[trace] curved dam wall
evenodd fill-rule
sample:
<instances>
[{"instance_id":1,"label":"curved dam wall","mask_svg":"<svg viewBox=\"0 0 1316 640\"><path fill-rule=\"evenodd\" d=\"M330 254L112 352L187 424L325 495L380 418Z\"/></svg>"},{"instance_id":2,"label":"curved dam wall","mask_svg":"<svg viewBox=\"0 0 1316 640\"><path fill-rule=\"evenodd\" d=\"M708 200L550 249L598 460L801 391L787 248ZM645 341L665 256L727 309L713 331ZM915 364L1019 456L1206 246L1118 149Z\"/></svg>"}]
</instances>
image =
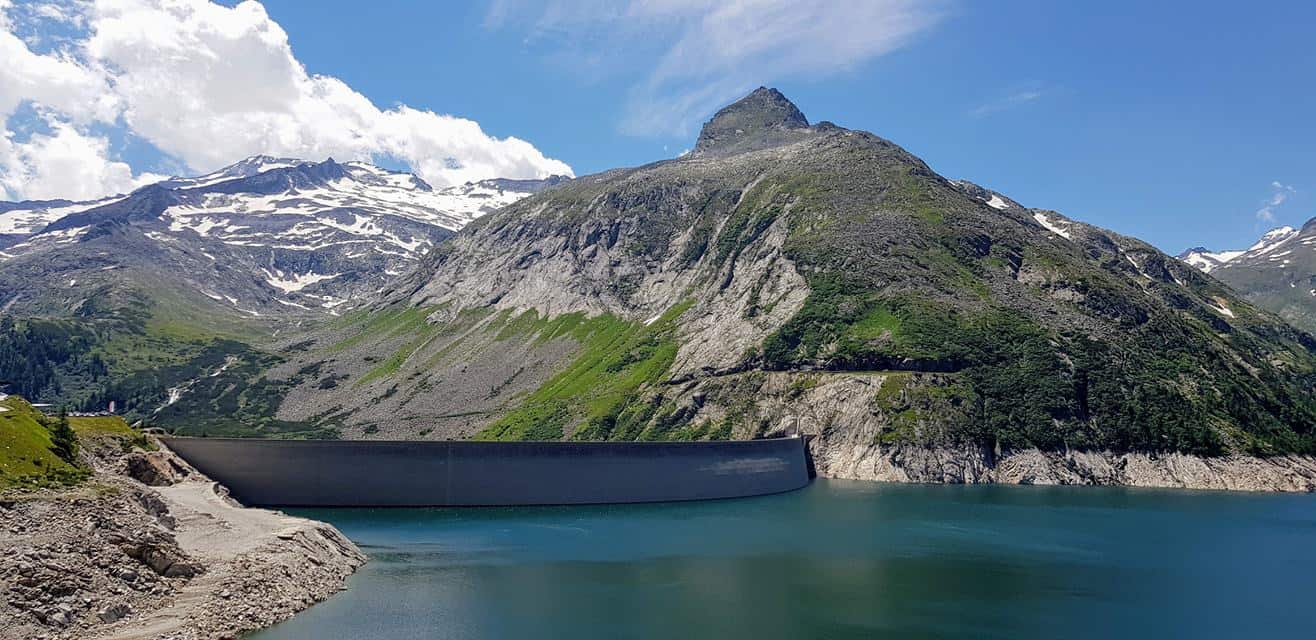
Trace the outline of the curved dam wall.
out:
<instances>
[{"instance_id":1,"label":"curved dam wall","mask_svg":"<svg viewBox=\"0 0 1316 640\"><path fill-rule=\"evenodd\" d=\"M384 506L393 507L535 505L677 501L740 497L784 492L804 487L809 481L804 439L796 437L763 440L685 443L602 443L431 441L306 441L164 437L164 443L198 470L226 486L237 500L252 506Z\"/></svg>"}]
</instances>

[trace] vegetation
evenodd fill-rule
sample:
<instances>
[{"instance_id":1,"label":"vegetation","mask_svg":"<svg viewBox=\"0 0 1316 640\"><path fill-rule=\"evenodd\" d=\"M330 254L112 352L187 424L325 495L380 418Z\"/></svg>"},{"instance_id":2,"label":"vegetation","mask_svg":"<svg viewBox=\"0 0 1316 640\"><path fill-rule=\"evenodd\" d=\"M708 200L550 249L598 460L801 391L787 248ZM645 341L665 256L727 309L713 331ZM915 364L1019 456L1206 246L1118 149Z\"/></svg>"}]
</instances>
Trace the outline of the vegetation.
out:
<instances>
[{"instance_id":1,"label":"vegetation","mask_svg":"<svg viewBox=\"0 0 1316 640\"><path fill-rule=\"evenodd\" d=\"M871 401L887 442L976 443L990 446L1194 452L1198 454L1316 452L1316 341L1247 306L1217 284L1192 273L1140 242L1070 222L1074 238L1063 238L1037 225L1029 211L992 209L959 191L899 147L866 134L845 134L780 164L755 164L740 157L722 167L685 171L679 163L660 164L558 189L533 210L481 219L470 232L503 241L511 224L520 234L558 234L570 244L621 245L627 257L698 271L690 296L719 296L735 283L746 298L742 318L762 323L769 277L763 272L751 283L736 283L738 261L777 260L806 278L810 292L801 309L745 356L743 367L802 374L786 393L796 400L808 391L809 372L886 371L888 381ZM612 318L556 317L499 312L488 323L499 338L569 334L581 347L574 361L478 435L496 439L692 439L755 435L771 427L758 412L752 384L739 396L729 388L717 398L726 418L713 421L671 397L661 383L677 350L675 316L646 327ZM624 302L640 283L633 272L606 283L609 292ZM404 343L395 357L376 366L379 375L391 375L419 342ZM781 255L763 241L773 227L787 230ZM1227 299L1237 314L1225 318L1216 310Z\"/></svg>"},{"instance_id":2,"label":"vegetation","mask_svg":"<svg viewBox=\"0 0 1316 640\"><path fill-rule=\"evenodd\" d=\"M515 409L482 431L477 438L496 440L554 440L562 438L567 425L584 422L574 436L583 439L605 439L627 432L644 414L652 415L650 404L640 400L641 391L661 381L675 358L677 347L674 337L676 319L689 309L693 300L675 305L650 324L623 321L609 315L587 318L582 314L570 314L536 322L520 322L519 331L534 332L538 340L546 341L561 336L569 336L581 345L581 352L571 364L532 393Z\"/></svg>"},{"instance_id":3,"label":"vegetation","mask_svg":"<svg viewBox=\"0 0 1316 640\"><path fill-rule=\"evenodd\" d=\"M20 397L10 396L0 400L0 490L31 489L72 485L86 478L90 472L76 464L76 458L69 454L68 442L57 444L52 429L62 430L57 421L50 420Z\"/></svg>"},{"instance_id":4,"label":"vegetation","mask_svg":"<svg viewBox=\"0 0 1316 640\"><path fill-rule=\"evenodd\" d=\"M135 437L141 433L134 429L119 415L105 415L103 416L69 416L68 420L73 430L80 435L105 435L129 437Z\"/></svg>"},{"instance_id":5,"label":"vegetation","mask_svg":"<svg viewBox=\"0 0 1316 640\"><path fill-rule=\"evenodd\" d=\"M339 431L333 420L281 421L273 416L287 388L305 381L343 396L379 387L357 405L418 398L444 382L426 371L467 356L472 343L450 338L478 329L482 359L504 346L568 339L579 347L569 363L532 391L519 393L477 437L489 439L687 440L755 436L773 427L756 395L773 372L792 372L785 400L801 402L820 376L838 372L883 372L885 381L869 400L884 442L974 443L988 446L1271 454L1316 452L1316 337L1298 332L1141 242L1055 218L1073 232L1063 236L1038 226L1031 210L989 208L900 148L873 135L819 127L817 140L774 154L671 161L575 181L470 224L467 243L441 245L426 260L430 267L523 248L523 239L554 238L583 260L601 254L614 264L586 286L611 303L627 304L656 269L687 288L682 301L648 325L615 317L465 308L439 324L428 321L441 307L358 311L336 321L351 336L327 348L328 356L374 348L363 375L322 375L315 365L279 381L264 375L283 358L253 348L240 327L211 328L194 313L130 302L106 309L108 296L94 296L69 319L0 323L0 374L17 390L88 408L114 400L129 414L199 434L329 438ZM744 374L699 382L701 391L716 392L717 411L701 413L664 384L675 359L683 315L704 299L741 305L741 320L771 333L739 362ZM767 326L784 297L775 288L789 269L810 287L802 306L781 326ZM490 401L518 388L541 360L487 380ZM519 256L516 268L531 274L544 256L532 249ZM329 413L350 416L353 398ZM754 282L736 282L744 274L753 263Z\"/></svg>"},{"instance_id":6,"label":"vegetation","mask_svg":"<svg viewBox=\"0 0 1316 640\"><path fill-rule=\"evenodd\" d=\"M46 427L50 433L51 445L51 450L64 461L72 465L78 465L77 453L78 449L77 436L70 425L66 409L60 408L56 417L53 421L46 421Z\"/></svg>"},{"instance_id":7,"label":"vegetation","mask_svg":"<svg viewBox=\"0 0 1316 640\"><path fill-rule=\"evenodd\" d=\"M75 322L32 319L20 322L8 315L0 316L0 388L8 387L8 392L29 397L59 397L63 391L66 380L83 381L94 383L104 378L107 372L107 366L100 354L92 350L97 336Z\"/></svg>"},{"instance_id":8,"label":"vegetation","mask_svg":"<svg viewBox=\"0 0 1316 640\"><path fill-rule=\"evenodd\" d=\"M248 341L260 333L255 325L197 309L196 304L163 286L148 296L135 289L94 291L67 317L16 319L8 315L0 317L0 390L83 411L103 410L113 401L118 411L132 421L143 420L187 433L218 432L235 435L263 432L324 431L298 423L283 423L271 418L286 385L263 379L264 371L282 359L252 348ZM175 402L170 402L171 389L185 392Z\"/></svg>"},{"instance_id":9,"label":"vegetation","mask_svg":"<svg viewBox=\"0 0 1316 640\"><path fill-rule=\"evenodd\" d=\"M1211 456L1237 450L1260 454L1288 452L1316 453L1316 404L1310 395L1316 351L1297 334L1241 316L1227 323L1200 303L1228 293L1205 284L1194 297L1164 272L1166 282L1142 285L1122 272L1129 262L1116 254L1108 260L1041 244L1014 240L1008 226L978 217L942 187L915 172L887 174L882 207L915 214L904 218L854 213L827 188L812 188L800 196L787 249L809 281L810 293L801 311L765 341L759 356L765 369L887 370L938 373L909 380L899 403L879 398L874 405L892 426L881 436L887 440L966 441L1007 447L1076 448L1189 452ZM1026 295L1045 297L1058 288L1073 302L1040 304L991 292L990 279L1009 276L1006 286L1017 290L1013 270L1029 264L1051 275ZM911 225L908 243L888 245L872 256L876 224ZM808 221L814 207L836 212L827 219L848 221L847 233ZM1078 326L1056 321L1060 315L1083 320Z\"/></svg>"}]
</instances>

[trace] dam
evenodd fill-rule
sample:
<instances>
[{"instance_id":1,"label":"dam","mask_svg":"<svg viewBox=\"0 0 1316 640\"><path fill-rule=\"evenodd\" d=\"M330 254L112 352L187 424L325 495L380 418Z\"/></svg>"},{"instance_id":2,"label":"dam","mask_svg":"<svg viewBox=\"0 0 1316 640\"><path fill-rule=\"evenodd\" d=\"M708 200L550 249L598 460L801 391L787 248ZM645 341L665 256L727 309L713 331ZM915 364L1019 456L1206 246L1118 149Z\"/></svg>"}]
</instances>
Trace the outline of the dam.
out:
<instances>
[{"instance_id":1,"label":"dam","mask_svg":"<svg viewBox=\"0 0 1316 640\"><path fill-rule=\"evenodd\" d=\"M165 445L207 476L226 486L237 500L249 506L309 507L403 507L560 505L683 501L754 496L792 491L808 485L810 477L805 442L799 436L745 441L687 442L556 442L276 440L265 439L161 437Z\"/></svg>"}]
</instances>

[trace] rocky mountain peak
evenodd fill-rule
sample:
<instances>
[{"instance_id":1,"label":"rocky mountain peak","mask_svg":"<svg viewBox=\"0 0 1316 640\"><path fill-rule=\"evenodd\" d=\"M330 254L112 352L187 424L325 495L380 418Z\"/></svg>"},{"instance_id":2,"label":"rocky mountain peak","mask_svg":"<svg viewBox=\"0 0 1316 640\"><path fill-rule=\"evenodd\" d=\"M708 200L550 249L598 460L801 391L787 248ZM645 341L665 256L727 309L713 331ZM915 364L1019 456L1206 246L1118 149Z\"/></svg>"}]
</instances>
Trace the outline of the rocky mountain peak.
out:
<instances>
[{"instance_id":1,"label":"rocky mountain peak","mask_svg":"<svg viewBox=\"0 0 1316 640\"><path fill-rule=\"evenodd\" d=\"M702 153L750 150L769 146L790 140L796 132L809 129L809 123L804 114L780 92L774 88L760 87L746 96L720 110L703 126L694 151Z\"/></svg>"}]
</instances>

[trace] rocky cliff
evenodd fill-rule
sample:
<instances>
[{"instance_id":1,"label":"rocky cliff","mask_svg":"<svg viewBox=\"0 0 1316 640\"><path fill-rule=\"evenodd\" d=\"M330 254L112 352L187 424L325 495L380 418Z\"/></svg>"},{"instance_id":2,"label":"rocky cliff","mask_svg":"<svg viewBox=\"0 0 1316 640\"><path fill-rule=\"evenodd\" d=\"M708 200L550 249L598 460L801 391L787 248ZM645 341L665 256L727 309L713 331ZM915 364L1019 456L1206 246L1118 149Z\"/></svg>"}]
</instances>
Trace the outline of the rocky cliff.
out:
<instances>
[{"instance_id":1,"label":"rocky cliff","mask_svg":"<svg viewBox=\"0 0 1316 640\"><path fill-rule=\"evenodd\" d=\"M96 472L79 486L37 491L0 491L0 620L0 638L163 638L189 640L228 638L281 621L340 590L345 579L366 560L359 550L332 526L271 511L246 509L226 498L225 491L165 450L142 451L151 442L126 430L82 433L83 463Z\"/></svg>"}]
</instances>

